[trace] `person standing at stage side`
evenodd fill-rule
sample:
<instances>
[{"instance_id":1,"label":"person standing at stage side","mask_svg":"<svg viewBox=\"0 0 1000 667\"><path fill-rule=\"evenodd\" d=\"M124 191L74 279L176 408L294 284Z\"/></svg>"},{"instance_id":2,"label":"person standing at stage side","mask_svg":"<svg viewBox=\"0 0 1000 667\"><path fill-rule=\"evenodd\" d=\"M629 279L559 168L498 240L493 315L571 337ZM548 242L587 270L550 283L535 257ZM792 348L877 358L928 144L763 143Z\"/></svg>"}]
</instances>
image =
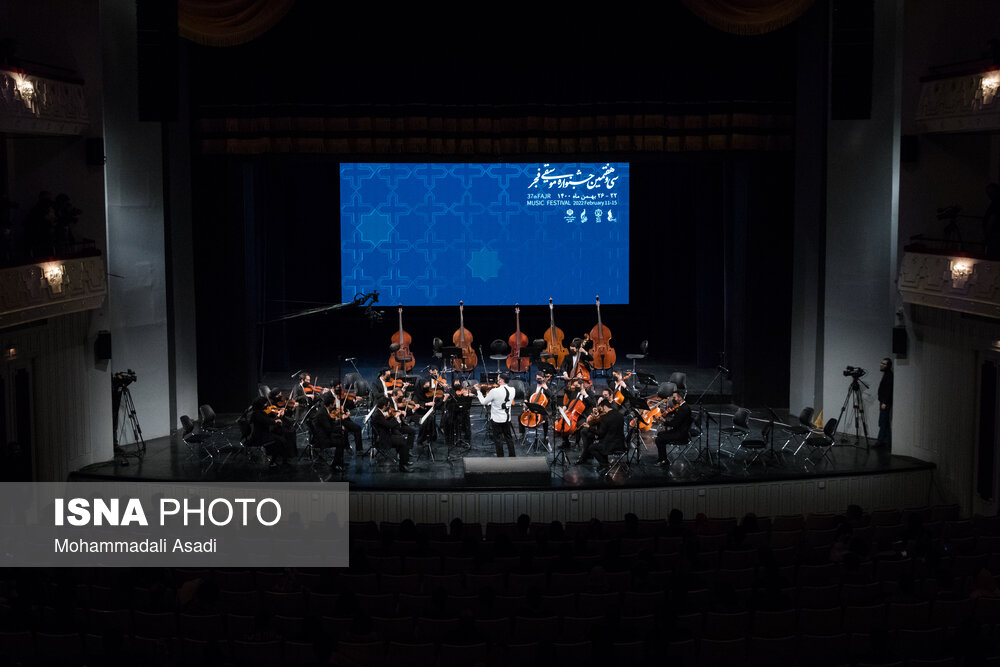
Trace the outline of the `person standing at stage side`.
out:
<instances>
[{"instance_id":1,"label":"person standing at stage side","mask_svg":"<svg viewBox=\"0 0 1000 667\"><path fill-rule=\"evenodd\" d=\"M882 359L880 366L883 375L878 388L879 416L879 431L875 447L883 447L891 450L891 416L893 401L894 375L892 368L892 360L888 357Z\"/></svg>"},{"instance_id":2,"label":"person standing at stage side","mask_svg":"<svg viewBox=\"0 0 1000 667\"><path fill-rule=\"evenodd\" d=\"M658 453L658 458L655 465L670 465L666 453L666 446L686 443L690 437L689 432L692 422L692 415L690 407L685 401L684 397L675 389L671 397L671 403L663 420L663 424L656 436L655 441Z\"/></svg>"},{"instance_id":3,"label":"person standing at stage side","mask_svg":"<svg viewBox=\"0 0 1000 667\"><path fill-rule=\"evenodd\" d=\"M514 400L515 390L507 384L509 377L507 373L500 373L498 380L498 386L492 389L484 396L478 383L473 386L477 392L477 397L481 404L490 407L490 427L496 450L497 457L503 457L502 441L506 442L509 457L516 457L511 420L511 409Z\"/></svg>"},{"instance_id":4,"label":"person standing at stage side","mask_svg":"<svg viewBox=\"0 0 1000 667\"><path fill-rule=\"evenodd\" d=\"M378 447L383 449L390 447L396 449L399 457L399 471L409 473L412 469L409 465L409 452L412 447L414 434L412 430L404 437L401 428L402 424L397 416L389 417L391 403L388 397L382 396L376 400L376 410L372 413L371 422L372 428L378 439Z\"/></svg>"}]
</instances>

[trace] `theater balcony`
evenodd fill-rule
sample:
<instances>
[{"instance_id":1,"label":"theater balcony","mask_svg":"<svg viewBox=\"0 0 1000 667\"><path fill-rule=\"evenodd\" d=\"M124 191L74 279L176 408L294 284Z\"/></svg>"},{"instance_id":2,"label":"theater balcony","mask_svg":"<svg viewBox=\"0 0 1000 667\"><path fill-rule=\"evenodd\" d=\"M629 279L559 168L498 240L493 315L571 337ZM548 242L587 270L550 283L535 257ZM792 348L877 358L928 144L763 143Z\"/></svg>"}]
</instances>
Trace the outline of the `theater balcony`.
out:
<instances>
[{"instance_id":1,"label":"theater balcony","mask_svg":"<svg viewBox=\"0 0 1000 667\"><path fill-rule=\"evenodd\" d=\"M42 75L18 68L0 68L0 132L20 134L47 135L81 135L90 127L83 81L59 74L56 69L46 65L46 74Z\"/></svg>"},{"instance_id":2,"label":"theater balcony","mask_svg":"<svg viewBox=\"0 0 1000 667\"><path fill-rule=\"evenodd\" d=\"M97 254L66 259L55 259L48 261L0 269L0 328L7 327L56 316L98 308L104 301L107 291L106 269L103 257Z\"/></svg>"},{"instance_id":3,"label":"theater balcony","mask_svg":"<svg viewBox=\"0 0 1000 667\"><path fill-rule=\"evenodd\" d=\"M956 242L916 237L904 249L898 277L898 289L904 302L1000 319L1000 259L990 259L974 244L960 244Z\"/></svg>"}]
</instances>

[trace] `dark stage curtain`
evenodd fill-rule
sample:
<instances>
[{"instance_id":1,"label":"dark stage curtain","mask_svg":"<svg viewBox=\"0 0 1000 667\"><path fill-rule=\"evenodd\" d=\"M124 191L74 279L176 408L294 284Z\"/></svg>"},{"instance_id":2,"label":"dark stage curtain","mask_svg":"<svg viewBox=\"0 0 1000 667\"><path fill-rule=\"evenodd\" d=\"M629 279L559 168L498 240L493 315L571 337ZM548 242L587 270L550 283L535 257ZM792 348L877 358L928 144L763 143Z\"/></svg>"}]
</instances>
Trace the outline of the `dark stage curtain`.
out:
<instances>
[{"instance_id":1,"label":"dark stage curtain","mask_svg":"<svg viewBox=\"0 0 1000 667\"><path fill-rule=\"evenodd\" d=\"M178 32L180 36L202 45L221 47L235 46L251 41L276 25L287 13L295 0L178 0Z\"/></svg>"},{"instance_id":2,"label":"dark stage curtain","mask_svg":"<svg viewBox=\"0 0 1000 667\"><path fill-rule=\"evenodd\" d=\"M690 11L708 24L718 29L729 33L741 35L761 35L781 28L793 22L813 4L814 0L682 0Z\"/></svg>"}]
</instances>

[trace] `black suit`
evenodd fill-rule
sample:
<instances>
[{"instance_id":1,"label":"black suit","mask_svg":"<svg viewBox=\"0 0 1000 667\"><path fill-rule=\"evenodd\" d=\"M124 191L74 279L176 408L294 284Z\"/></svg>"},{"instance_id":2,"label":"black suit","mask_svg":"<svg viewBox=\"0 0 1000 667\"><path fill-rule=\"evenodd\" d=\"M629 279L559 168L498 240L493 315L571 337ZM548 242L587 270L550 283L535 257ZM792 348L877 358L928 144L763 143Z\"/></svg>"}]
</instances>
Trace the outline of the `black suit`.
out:
<instances>
[{"instance_id":1,"label":"black suit","mask_svg":"<svg viewBox=\"0 0 1000 667\"><path fill-rule=\"evenodd\" d=\"M658 460L666 461L666 446L687 443L690 437L689 431L692 424L692 413L689 405L685 402L664 417L664 423L657 434L655 440L658 452Z\"/></svg>"},{"instance_id":2,"label":"black suit","mask_svg":"<svg viewBox=\"0 0 1000 667\"><path fill-rule=\"evenodd\" d=\"M612 409L599 419L596 426L585 429L583 434L584 450L579 462L587 462L592 456L596 458L602 467L608 465L608 453L625 449L624 432L624 419L621 413L616 409Z\"/></svg>"},{"instance_id":3,"label":"black suit","mask_svg":"<svg viewBox=\"0 0 1000 667\"><path fill-rule=\"evenodd\" d=\"M335 452L332 466L344 466L345 433L340 421L332 418L325 407L318 407L310 417L310 423L314 439L313 446L322 449L334 448Z\"/></svg>"},{"instance_id":4,"label":"black suit","mask_svg":"<svg viewBox=\"0 0 1000 667\"><path fill-rule=\"evenodd\" d=\"M395 418L389 419L379 410L375 410L371 418L372 430L377 435L379 448L394 447L398 454L401 467L407 465L409 461L409 451L413 444L414 435L412 429L404 438L401 426Z\"/></svg>"}]
</instances>

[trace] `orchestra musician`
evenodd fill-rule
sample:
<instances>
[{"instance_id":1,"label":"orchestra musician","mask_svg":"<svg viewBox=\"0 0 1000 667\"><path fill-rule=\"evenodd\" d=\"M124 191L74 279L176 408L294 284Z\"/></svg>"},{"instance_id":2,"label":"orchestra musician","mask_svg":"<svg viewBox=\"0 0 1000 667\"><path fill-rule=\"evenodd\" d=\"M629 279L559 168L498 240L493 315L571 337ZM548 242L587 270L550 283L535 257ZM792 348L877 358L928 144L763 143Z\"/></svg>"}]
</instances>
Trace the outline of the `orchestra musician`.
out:
<instances>
[{"instance_id":1,"label":"orchestra musician","mask_svg":"<svg viewBox=\"0 0 1000 667\"><path fill-rule=\"evenodd\" d=\"M356 408L356 404L353 400L345 399L340 405L342 412L342 425L347 436L353 436L355 447L354 451L358 453L363 452L362 435L362 427L350 417L350 412ZM332 397L341 396L342 388L342 384L338 382L334 385Z\"/></svg>"},{"instance_id":2,"label":"orchestra musician","mask_svg":"<svg viewBox=\"0 0 1000 667\"><path fill-rule=\"evenodd\" d=\"M580 380L571 380L566 385L563 392L558 396L561 400L557 405L567 406L578 398L582 401L585 408L579 419L584 419L594 407L596 403L595 399L589 393L585 383ZM583 424L579 424L576 430L571 434L566 432L562 432L562 443L559 448L565 451L571 449L570 440L570 435L574 436L575 445L579 446L581 441L582 429ZM555 419L562 419L561 415L556 414Z\"/></svg>"},{"instance_id":3,"label":"orchestra musician","mask_svg":"<svg viewBox=\"0 0 1000 667\"><path fill-rule=\"evenodd\" d=\"M532 396L536 393L540 391L544 394L548 402L546 409L546 413L551 412L552 408L555 404L555 397L549 386L550 375L543 373L536 374L536 386ZM541 418L539 425L542 428L544 440L548 443L549 429L549 414L545 414ZM519 423L519 432L523 438L526 428L523 423ZM527 403L530 397L525 399Z\"/></svg>"},{"instance_id":4,"label":"orchestra musician","mask_svg":"<svg viewBox=\"0 0 1000 667\"><path fill-rule=\"evenodd\" d=\"M382 395L387 396L391 396L393 388L392 381L393 370L387 367L380 372L379 379L380 386L382 391Z\"/></svg>"},{"instance_id":5,"label":"orchestra musician","mask_svg":"<svg viewBox=\"0 0 1000 667\"><path fill-rule=\"evenodd\" d=\"M666 453L666 446L686 443L689 438L689 430L692 424L692 415L690 407L686 402L682 394L675 389L670 399L670 404L664 411L663 424L656 436L655 441L658 453L658 458L654 465L670 466Z\"/></svg>"},{"instance_id":6,"label":"orchestra musician","mask_svg":"<svg viewBox=\"0 0 1000 667\"><path fill-rule=\"evenodd\" d=\"M578 364L589 370L593 358L588 349L588 343L592 346L592 341L582 339L578 337L573 339L568 349L568 354L564 359L561 368L563 372L563 378L568 380L574 369L574 363L579 354L579 359Z\"/></svg>"},{"instance_id":7,"label":"orchestra musician","mask_svg":"<svg viewBox=\"0 0 1000 667\"><path fill-rule=\"evenodd\" d=\"M503 441L507 446L508 456L516 457L513 434L511 412L516 390L508 385L509 376L506 372L498 375L498 386L492 389L484 396L478 383L474 385L477 393L477 398L482 405L490 407L490 427L496 450L497 457L503 457Z\"/></svg>"},{"instance_id":8,"label":"orchestra musician","mask_svg":"<svg viewBox=\"0 0 1000 667\"><path fill-rule=\"evenodd\" d=\"M411 428L407 434L402 429L402 423L400 415L394 413L391 408L392 404L390 398L385 396L380 396L376 401L376 410L372 413L371 422L373 432L377 435L379 446L383 448L391 447L397 450L399 458L399 472L411 472L409 453L413 445L413 432Z\"/></svg>"},{"instance_id":9,"label":"orchestra musician","mask_svg":"<svg viewBox=\"0 0 1000 667\"><path fill-rule=\"evenodd\" d=\"M446 440L451 447L457 440L463 442L467 445L471 443L471 410L473 398L469 390L456 380L452 386L452 399L447 411L454 414L451 435L452 440L448 441L449 432L446 426Z\"/></svg>"},{"instance_id":10,"label":"orchestra musician","mask_svg":"<svg viewBox=\"0 0 1000 667\"><path fill-rule=\"evenodd\" d=\"M409 402L402 387L391 390L389 398L393 411L398 415L399 429L406 438L411 447L415 439L417 432L407 421L409 416L407 412Z\"/></svg>"},{"instance_id":11,"label":"orchestra musician","mask_svg":"<svg viewBox=\"0 0 1000 667\"><path fill-rule=\"evenodd\" d=\"M601 470L605 469L609 466L608 456L611 452L625 448L624 433L624 418L614 401L602 400L597 407L583 432L582 439L584 448L581 457L574 463L578 465L588 463L592 458L596 458Z\"/></svg>"},{"instance_id":12,"label":"orchestra musician","mask_svg":"<svg viewBox=\"0 0 1000 667\"><path fill-rule=\"evenodd\" d=\"M333 393L325 393L316 399L319 404L311 412L309 418L315 447L321 449L334 448L334 457L330 467L333 472L341 472L345 471L344 460L344 453L346 442L346 436L341 419L335 419L330 412L330 407L336 403Z\"/></svg>"},{"instance_id":13,"label":"orchestra musician","mask_svg":"<svg viewBox=\"0 0 1000 667\"><path fill-rule=\"evenodd\" d=\"M257 397L252 401L249 420L252 428L251 437L246 446L263 446L268 458L269 467L276 468L279 464L287 465L290 458L294 457L297 453L295 428L286 426L285 416L277 417L267 413L268 401L266 397Z\"/></svg>"}]
</instances>

